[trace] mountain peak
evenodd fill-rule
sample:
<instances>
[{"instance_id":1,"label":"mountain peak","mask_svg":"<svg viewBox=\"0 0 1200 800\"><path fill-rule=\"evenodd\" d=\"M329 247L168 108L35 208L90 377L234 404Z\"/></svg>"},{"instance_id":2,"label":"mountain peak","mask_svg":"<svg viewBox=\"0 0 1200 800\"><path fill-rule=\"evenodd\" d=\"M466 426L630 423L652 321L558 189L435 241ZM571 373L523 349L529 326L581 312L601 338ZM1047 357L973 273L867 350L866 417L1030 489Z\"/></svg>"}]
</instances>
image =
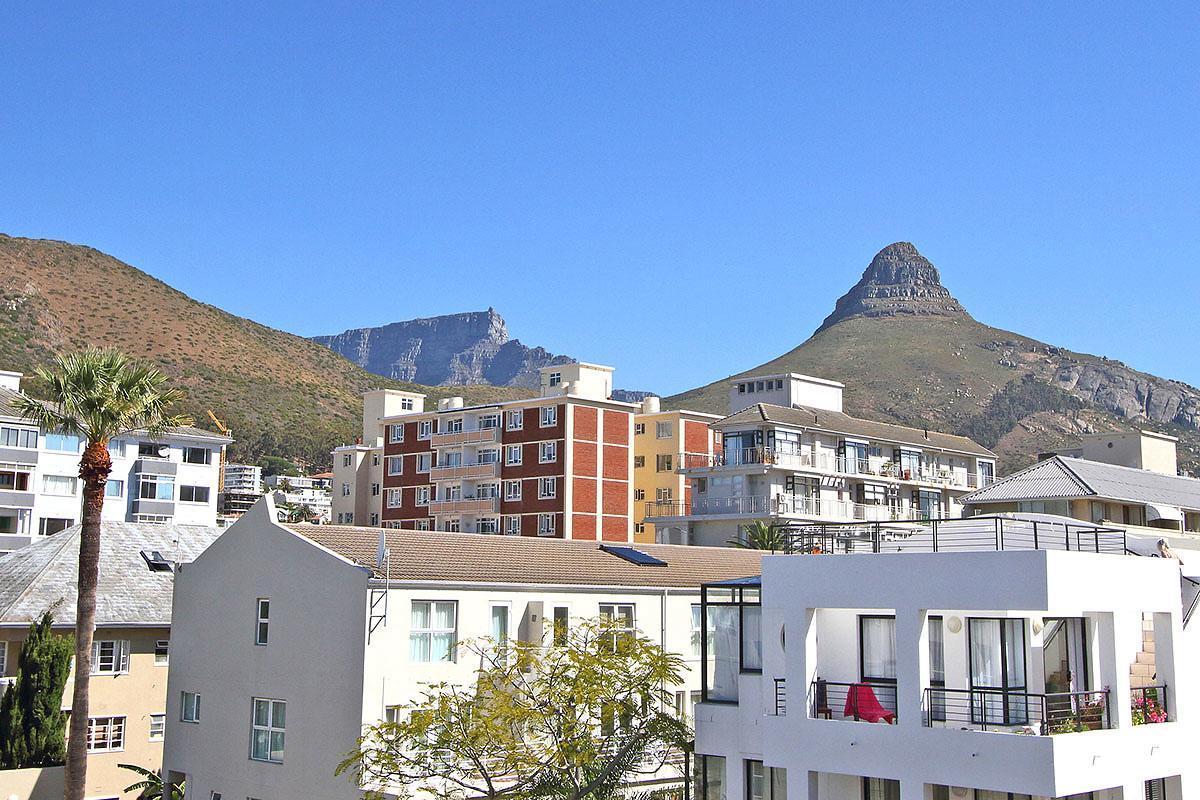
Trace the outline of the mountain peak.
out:
<instances>
[{"instance_id":1,"label":"mountain peak","mask_svg":"<svg viewBox=\"0 0 1200 800\"><path fill-rule=\"evenodd\" d=\"M865 270L859 282L837 301L834 311L827 317L817 331L823 330L850 317L859 316L877 317L902 315L953 316L969 317L966 311L942 284L937 268L921 254L914 245L908 242L895 242L879 251Z\"/></svg>"}]
</instances>

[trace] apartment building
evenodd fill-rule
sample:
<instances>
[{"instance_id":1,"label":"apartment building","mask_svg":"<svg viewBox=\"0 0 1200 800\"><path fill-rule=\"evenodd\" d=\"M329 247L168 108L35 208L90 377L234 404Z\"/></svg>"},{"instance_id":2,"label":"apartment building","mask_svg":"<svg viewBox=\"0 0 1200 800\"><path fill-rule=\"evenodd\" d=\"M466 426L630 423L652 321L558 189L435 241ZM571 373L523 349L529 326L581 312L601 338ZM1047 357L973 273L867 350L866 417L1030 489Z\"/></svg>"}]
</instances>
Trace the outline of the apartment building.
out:
<instances>
[{"instance_id":1,"label":"apartment building","mask_svg":"<svg viewBox=\"0 0 1200 800\"><path fill-rule=\"evenodd\" d=\"M655 525L658 542L721 545L743 536L746 526L754 522L888 520L959 516L963 494L994 481L996 454L965 437L852 417L842 410L842 383L793 373L737 379L730 385L730 415L712 424L721 441L713 455L685 453L678 468L690 481L691 496L665 501L647 499L645 522Z\"/></svg>"},{"instance_id":2,"label":"apartment building","mask_svg":"<svg viewBox=\"0 0 1200 800\"><path fill-rule=\"evenodd\" d=\"M1200 535L1200 479L1177 474L1176 439L1154 431L1096 433L1082 437L1080 446L1045 455L1039 462L961 498L968 513L1032 512L1054 514L1100 524L1114 523L1127 528L1136 527Z\"/></svg>"},{"instance_id":3,"label":"apartment building","mask_svg":"<svg viewBox=\"0 0 1200 800\"><path fill-rule=\"evenodd\" d=\"M370 391L364 395L363 441L334 450L333 522L398 528L628 542L632 538L633 468L633 418L638 405L611 401L612 368L592 364L576 363L543 367L538 397L466 408L461 398L440 399L435 410L425 410L425 395L391 390Z\"/></svg>"},{"instance_id":4,"label":"apartment building","mask_svg":"<svg viewBox=\"0 0 1200 800\"><path fill-rule=\"evenodd\" d=\"M691 502L691 487L687 475L680 468L686 458L711 458L714 453L714 432L709 426L721 416L685 410L661 410L659 397L651 396L643 400L641 410L634 418L634 486L633 525L635 541L649 543L657 542L654 524L645 521L647 502Z\"/></svg>"},{"instance_id":5,"label":"apartment building","mask_svg":"<svg viewBox=\"0 0 1200 800\"><path fill-rule=\"evenodd\" d=\"M155 439L137 431L108 443L113 467L106 491L103 519L110 521L153 522L213 526L217 522L220 452L233 441L228 437L190 426L177 428ZM82 486L78 476L79 460L86 443L77 435L40 429L17 414L11 403L19 394L20 373L0 372L0 552L9 552L29 543L35 537L56 534L81 519Z\"/></svg>"},{"instance_id":6,"label":"apartment building","mask_svg":"<svg viewBox=\"0 0 1200 800\"><path fill-rule=\"evenodd\" d=\"M287 505L302 506L308 509L311 515L309 522L327 523L331 521L332 498L331 485L333 476L294 476L275 475L266 477L266 484L277 506Z\"/></svg>"},{"instance_id":7,"label":"apartment building","mask_svg":"<svg viewBox=\"0 0 1200 800\"><path fill-rule=\"evenodd\" d=\"M161 764L165 725L168 663L170 659L172 585L175 566L198 556L221 532L215 527L115 522L103 522L97 616L89 701L88 770L86 797L96 800L139 797L122 790L137 778L117 764L131 763L157 770ZM51 609L55 630L69 636L74 627L80 526L74 526L52 537L42 539L0 558L0 695L15 681L21 647L30 624ZM62 797L63 766L34 769L0 770L0 797L27 800L57 800ZM63 696L63 708L70 710L74 683L69 681Z\"/></svg>"},{"instance_id":8,"label":"apartment building","mask_svg":"<svg viewBox=\"0 0 1200 800\"><path fill-rule=\"evenodd\" d=\"M699 585L758 572L762 553L736 550L549 540L537 537L502 538L415 530L280 524L268 496L177 576L164 772L174 780L186 779L189 796L283 800L357 800L363 791L333 770L364 728L401 712L430 681L474 682L478 666L457 643L481 637L539 642L556 627L607 614L686 658L688 678L673 690L679 713L687 714L699 688Z\"/></svg>"},{"instance_id":9,"label":"apartment building","mask_svg":"<svg viewBox=\"0 0 1200 800\"><path fill-rule=\"evenodd\" d=\"M219 500L220 517L224 522L232 521L246 512L263 495L262 468L257 465L227 463L224 469Z\"/></svg>"},{"instance_id":10,"label":"apartment building","mask_svg":"<svg viewBox=\"0 0 1200 800\"><path fill-rule=\"evenodd\" d=\"M696 797L700 800L1033 800L1182 800L1199 792L1193 745L1200 738L1195 621L1200 550L1179 550L1184 561L1157 557L1156 539L1043 514L908 523L798 524L787 529L787 554L767 555L760 578L707 584L702 605L706 671L696 717Z\"/></svg>"}]
</instances>

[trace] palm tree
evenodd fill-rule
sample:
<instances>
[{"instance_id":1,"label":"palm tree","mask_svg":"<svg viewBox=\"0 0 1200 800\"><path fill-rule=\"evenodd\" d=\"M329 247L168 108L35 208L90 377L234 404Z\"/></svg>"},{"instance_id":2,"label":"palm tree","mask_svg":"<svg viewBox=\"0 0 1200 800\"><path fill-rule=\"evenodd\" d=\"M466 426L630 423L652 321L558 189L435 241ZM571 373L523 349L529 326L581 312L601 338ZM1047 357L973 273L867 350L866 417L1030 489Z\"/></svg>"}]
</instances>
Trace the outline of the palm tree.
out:
<instances>
[{"instance_id":1,"label":"palm tree","mask_svg":"<svg viewBox=\"0 0 1200 800\"><path fill-rule=\"evenodd\" d=\"M787 549L787 538L781 530L760 520L745 526L743 537L728 540L728 544L735 547L761 550L782 551Z\"/></svg>"},{"instance_id":2,"label":"palm tree","mask_svg":"<svg viewBox=\"0 0 1200 800\"><path fill-rule=\"evenodd\" d=\"M179 783L165 784L160 773L136 765L126 764L118 764L119 768L134 772L142 777L143 779L125 788L124 792L140 792L139 797L143 800L185 800L185 783Z\"/></svg>"},{"instance_id":3,"label":"palm tree","mask_svg":"<svg viewBox=\"0 0 1200 800\"><path fill-rule=\"evenodd\" d=\"M303 503L286 503L279 509L280 515L284 517L287 522L292 523L301 523L309 521L314 515L311 509Z\"/></svg>"},{"instance_id":4,"label":"palm tree","mask_svg":"<svg viewBox=\"0 0 1200 800\"><path fill-rule=\"evenodd\" d=\"M134 431L144 431L153 439L172 427L191 423L186 417L172 415L169 408L184 397L180 391L167 387L167 377L155 368L141 365L115 349L89 349L57 357L50 368L40 368L35 371L49 389L47 403L22 396L12 402L18 413L49 431L60 431L85 437L87 444L80 461L79 475L84 486L77 585L74 685L67 748L64 800L83 800L85 786L89 688L96 603L102 513L106 484L113 465L107 448L110 440Z\"/></svg>"}]
</instances>

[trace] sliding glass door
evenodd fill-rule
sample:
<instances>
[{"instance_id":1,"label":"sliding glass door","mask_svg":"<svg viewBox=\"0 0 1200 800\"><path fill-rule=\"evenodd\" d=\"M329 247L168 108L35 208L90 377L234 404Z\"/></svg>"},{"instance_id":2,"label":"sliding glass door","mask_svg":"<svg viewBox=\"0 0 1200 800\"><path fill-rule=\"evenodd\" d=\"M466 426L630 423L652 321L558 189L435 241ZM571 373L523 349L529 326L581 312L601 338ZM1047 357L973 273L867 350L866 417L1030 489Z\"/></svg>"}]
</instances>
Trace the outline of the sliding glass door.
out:
<instances>
[{"instance_id":1,"label":"sliding glass door","mask_svg":"<svg viewBox=\"0 0 1200 800\"><path fill-rule=\"evenodd\" d=\"M972 723L988 725L1025 725L1029 720L1026 670L1025 619L970 618L968 624L968 641L971 673Z\"/></svg>"}]
</instances>

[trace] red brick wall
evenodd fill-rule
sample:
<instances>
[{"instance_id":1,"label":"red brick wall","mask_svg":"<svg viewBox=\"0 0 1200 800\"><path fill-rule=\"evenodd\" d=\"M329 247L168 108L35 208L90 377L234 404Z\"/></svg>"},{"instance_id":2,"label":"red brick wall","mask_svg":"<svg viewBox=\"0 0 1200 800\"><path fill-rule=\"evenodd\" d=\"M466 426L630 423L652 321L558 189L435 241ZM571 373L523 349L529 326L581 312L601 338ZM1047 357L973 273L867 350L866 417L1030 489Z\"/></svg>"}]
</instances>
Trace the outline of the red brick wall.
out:
<instances>
[{"instance_id":1,"label":"red brick wall","mask_svg":"<svg viewBox=\"0 0 1200 800\"><path fill-rule=\"evenodd\" d=\"M684 444L683 451L691 453L710 453L710 428L705 424L697 421L683 420L684 431L683 438Z\"/></svg>"},{"instance_id":2,"label":"red brick wall","mask_svg":"<svg viewBox=\"0 0 1200 800\"><path fill-rule=\"evenodd\" d=\"M604 424L603 439L606 444L621 444L630 445L631 417L630 412L604 410Z\"/></svg>"},{"instance_id":3,"label":"red brick wall","mask_svg":"<svg viewBox=\"0 0 1200 800\"><path fill-rule=\"evenodd\" d=\"M602 536L605 541L618 541L623 542L629 539L630 524L627 518L619 517L603 517L602 530Z\"/></svg>"}]
</instances>

